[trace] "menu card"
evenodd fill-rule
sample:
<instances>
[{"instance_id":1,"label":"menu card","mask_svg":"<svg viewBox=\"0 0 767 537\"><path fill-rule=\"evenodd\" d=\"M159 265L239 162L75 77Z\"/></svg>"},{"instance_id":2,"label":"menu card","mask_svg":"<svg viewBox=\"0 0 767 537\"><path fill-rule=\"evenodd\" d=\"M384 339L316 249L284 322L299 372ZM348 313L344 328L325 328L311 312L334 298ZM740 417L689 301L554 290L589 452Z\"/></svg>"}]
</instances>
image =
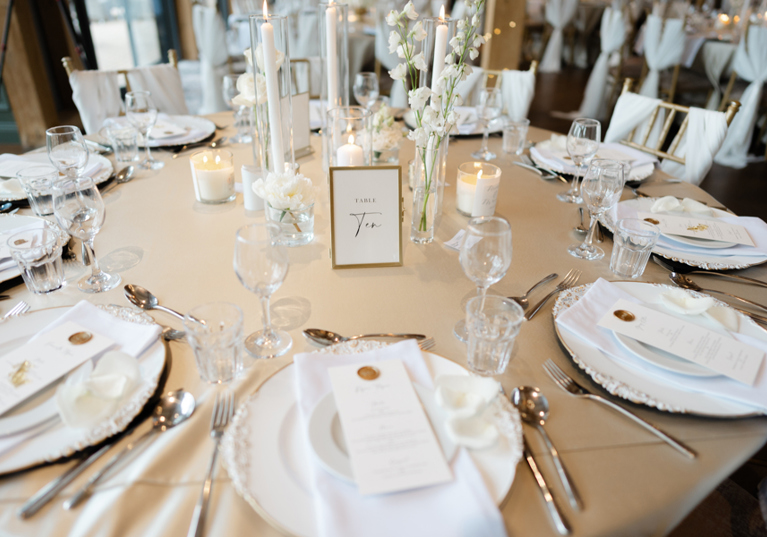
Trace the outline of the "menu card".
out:
<instances>
[{"instance_id":1,"label":"menu card","mask_svg":"<svg viewBox=\"0 0 767 537\"><path fill-rule=\"evenodd\" d=\"M114 345L111 339L88 331L74 322L68 322L51 330L43 335L0 358L0 416L4 413L78 366Z\"/></svg>"},{"instance_id":2,"label":"menu card","mask_svg":"<svg viewBox=\"0 0 767 537\"><path fill-rule=\"evenodd\" d=\"M693 216L675 216L653 213L639 212L637 217L658 226L663 235L676 235L695 238L722 241L751 246L755 245L747 230L744 226L727 223L713 219L705 219Z\"/></svg>"},{"instance_id":3,"label":"menu card","mask_svg":"<svg viewBox=\"0 0 767 537\"><path fill-rule=\"evenodd\" d=\"M764 358L764 352L734 339L678 318L621 298L612 306L607 314L603 316L598 325L701 365L742 383L752 386Z\"/></svg>"},{"instance_id":4,"label":"menu card","mask_svg":"<svg viewBox=\"0 0 767 537\"><path fill-rule=\"evenodd\" d=\"M329 375L353 470L360 494L369 495L403 491L447 482L453 480L451 472L402 362L398 360L377 362L373 365L355 364L328 369Z\"/></svg>"}]
</instances>

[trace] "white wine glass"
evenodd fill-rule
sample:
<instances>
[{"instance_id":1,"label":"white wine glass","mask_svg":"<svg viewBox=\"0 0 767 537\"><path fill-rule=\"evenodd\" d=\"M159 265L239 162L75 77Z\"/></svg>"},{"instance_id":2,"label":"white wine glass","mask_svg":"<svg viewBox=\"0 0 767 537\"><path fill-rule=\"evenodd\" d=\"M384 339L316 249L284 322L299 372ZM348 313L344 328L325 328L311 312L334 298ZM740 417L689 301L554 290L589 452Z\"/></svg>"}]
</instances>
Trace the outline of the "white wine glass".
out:
<instances>
[{"instance_id":1,"label":"white wine glass","mask_svg":"<svg viewBox=\"0 0 767 537\"><path fill-rule=\"evenodd\" d=\"M286 277L289 266L289 259L286 247L280 243L280 228L274 222L252 224L242 227L237 231L233 265L236 275L244 287L259 296L261 302L263 319L263 329L249 335L245 340L245 348L252 355L259 358L271 358L285 354L292 345L292 338L287 332L274 329L271 324L269 304L271 295L280 287Z\"/></svg>"},{"instance_id":2,"label":"white wine glass","mask_svg":"<svg viewBox=\"0 0 767 537\"><path fill-rule=\"evenodd\" d=\"M96 235L100 230L105 220L105 209L103 201L93 180L89 177L80 177L72 179L66 178L53 185L53 198L54 214L60 227L67 231L69 235L82 241L85 252L89 258L92 271L91 275L82 278L78 283L78 287L84 292L95 293L111 290L121 283L120 275L103 272L100 268L94 252L93 242Z\"/></svg>"},{"instance_id":3,"label":"white wine glass","mask_svg":"<svg viewBox=\"0 0 767 537\"><path fill-rule=\"evenodd\" d=\"M77 126L58 126L46 130L46 143L49 160L62 174L71 179L77 177L83 170L87 164L89 157L89 151L81 132Z\"/></svg>"},{"instance_id":4,"label":"white wine glass","mask_svg":"<svg viewBox=\"0 0 767 537\"><path fill-rule=\"evenodd\" d=\"M508 270L512 259L512 236L510 224L504 218L492 216L475 217L470 220L461 242L459 259L464 272L477 286L477 295L484 297L489 287L503 278ZM454 326L454 334L461 341L466 341L468 337L464 318Z\"/></svg>"},{"instance_id":5,"label":"white wine glass","mask_svg":"<svg viewBox=\"0 0 767 537\"><path fill-rule=\"evenodd\" d=\"M126 93L125 101L126 107L126 114L130 122L139 132L143 138L145 150L145 158L138 164L141 168L154 170L160 169L164 166L164 162L155 160L152 156L150 150L150 133L157 120L158 111L151 97L151 93L147 91L136 91Z\"/></svg>"},{"instance_id":6,"label":"white wine glass","mask_svg":"<svg viewBox=\"0 0 767 537\"><path fill-rule=\"evenodd\" d=\"M367 108L379 97L379 85L377 75L372 72L360 72L355 77L353 87L353 91L356 101L363 107Z\"/></svg>"},{"instance_id":7,"label":"white wine glass","mask_svg":"<svg viewBox=\"0 0 767 537\"><path fill-rule=\"evenodd\" d=\"M483 135L481 148L477 151L471 154L472 157L487 161L493 160L498 156L489 150L488 145L490 123L501 115L503 106L502 103L502 95L499 88L482 88L479 103L476 108L478 120L482 122L483 128Z\"/></svg>"},{"instance_id":8,"label":"white wine glass","mask_svg":"<svg viewBox=\"0 0 767 537\"><path fill-rule=\"evenodd\" d=\"M250 108L245 106L241 106L235 103L234 98L240 93L236 86L240 75L232 74L228 74L223 76L223 97L226 103L234 112L234 125L237 130L237 134L230 139L234 143L250 143L252 138L248 131L250 126Z\"/></svg>"},{"instance_id":9,"label":"white wine glass","mask_svg":"<svg viewBox=\"0 0 767 537\"><path fill-rule=\"evenodd\" d=\"M600 144L601 136L601 125L598 120L583 118L573 120L568 134L566 144L568 153L577 169L572 181L570 189L566 192L557 195L558 200L569 203L582 203L579 184L579 176L583 175L591 160L595 156Z\"/></svg>"},{"instance_id":10,"label":"white wine glass","mask_svg":"<svg viewBox=\"0 0 767 537\"><path fill-rule=\"evenodd\" d=\"M583 199L591 215L589 231L583 243L579 245L573 245L568 248L568 252L575 257L588 260L597 260L604 257L604 251L593 244L598 223L598 218L611 209L617 202L623 189L625 178L625 168L624 163L618 161L605 159L593 159L584 177L581 189Z\"/></svg>"}]
</instances>

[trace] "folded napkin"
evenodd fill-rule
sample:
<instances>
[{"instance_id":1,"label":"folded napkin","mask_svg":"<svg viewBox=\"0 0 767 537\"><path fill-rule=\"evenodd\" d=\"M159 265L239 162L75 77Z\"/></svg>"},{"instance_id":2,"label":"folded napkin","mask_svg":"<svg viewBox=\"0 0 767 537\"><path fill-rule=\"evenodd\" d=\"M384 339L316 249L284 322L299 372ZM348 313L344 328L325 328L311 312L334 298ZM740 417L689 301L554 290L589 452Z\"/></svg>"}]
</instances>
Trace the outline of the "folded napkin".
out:
<instances>
[{"instance_id":1,"label":"folded napkin","mask_svg":"<svg viewBox=\"0 0 767 537\"><path fill-rule=\"evenodd\" d=\"M205 138L209 133L203 130L192 128L188 129L175 123L173 116L167 114L159 113L155 125L149 133L149 146L154 147L176 145L182 145L188 143L192 143L198 140ZM106 120L120 125L129 126L132 125L127 117L113 117ZM165 136L161 136L162 132L172 130L181 131L177 134L170 134ZM144 144L143 137L139 134L139 143ZM155 134L157 128L157 136Z\"/></svg>"},{"instance_id":2,"label":"folded napkin","mask_svg":"<svg viewBox=\"0 0 767 537\"><path fill-rule=\"evenodd\" d=\"M25 196L26 194L18 180L16 174L26 168L43 164L50 164L45 153L31 155L22 155L4 154L0 155L0 196L13 196L11 197ZM102 164L90 158L83 171L83 175L93 177L102 169Z\"/></svg>"},{"instance_id":3,"label":"folded napkin","mask_svg":"<svg viewBox=\"0 0 767 537\"><path fill-rule=\"evenodd\" d=\"M564 173L574 174L577 170L567 150L566 144L567 136L553 134L550 140L540 142L531 149L531 153L537 161L548 167ZM657 158L619 143L602 143L594 158L612 159L630 163L632 170L645 165L657 162Z\"/></svg>"},{"instance_id":4,"label":"folded napkin","mask_svg":"<svg viewBox=\"0 0 767 537\"><path fill-rule=\"evenodd\" d=\"M319 537L354 536L360 535L388 537L395 535L399 537L433 535L444 537L473 535L494 536L505 536L506 532L503 520L478 471L465 449L460 449L451 464L454 480L445 484L397 493L364 497L360 496L355 485L339 480L320 467L311 451L307 449ZM306 430L311 413L320 400L332 391L327 368L363 362L367 363L395 359L402 360L413 382L432 389L432 380L416 343L412 340L364 353L344 355L298 353L294 358L295 366L296 389L302 430Z\"/></svg>"},{"instance_id":5,"label":"folded napkin","mask_svg":"<svg viewBox=\"0 0 767 537\"><path fill-rule=\"evenodd\" d=\"M704 204L692 199L686 198L680 200L673 196L666 196L655 201L650 210L653 213L664 213L669 212L688 213L703 216L709 216L713 215L712 209Z\"/></svg>"},{"instance_id":6,"label":"folded napkin","mask_svg":"<svg viewBox=\"0 0 767 537\"><path fill-rule=\"evenodd\" d=\"M471 449L481 449L492 446L497 440L500 434L493 418L494 413L491 404L500 394L500 384L494 379L476 376L460 375L441 375L436 382L435 397L437 404L447 413L446 428L448 435L455 444L465 446Z\"/></svg>"},{"instance_id":7,"label":"folded napkin","mask_svg":"<svg viewBox=\"0 0 767 537\"><path fill-rule=\"evenodd\" d=\"M0 271L12 266L15 266L15 263L11 257L10 247L8 246L7 242L10 237L21 232L44 228L47 225L45 220L40 219L30 223L26 223L12 229L8 229L0 233Z\"/></svg>"},{"instance_id":8,"label":"folded napkin","mask_svg":"<svg viewBox=\"0 0 767 537\"><path fill-rule=\"evenodd\" d=\"M149 134L150 138L154 140L162 140L182 136L187 133L188 129L173 123L173 122L164 118L162 119L158 119Z\"/></svg>"},{"instance_id":9,"label":"folded napkin","mask_svg":"<svg viewBox=\"0 0 767 537\"><path fill-rule=\"evenodd\" d=\"M735 401L751 406L760 411L767 412L767 364L762 364L754 385L750 387L721 375L714 377L695 377L674 373L653 365L625 350L615 337L612 331L597 325L599 321L620 298L668 313L674 313L660 305L645 303L600 277L582 298L556 318L556 323L587 343L594 346L630 371L637 370L649 374L659 381L690 392L698 392ZM767 341L758 340L749 336L728 331L731 336L742 342L767 352Z\"/></svg>"}]
</instances>

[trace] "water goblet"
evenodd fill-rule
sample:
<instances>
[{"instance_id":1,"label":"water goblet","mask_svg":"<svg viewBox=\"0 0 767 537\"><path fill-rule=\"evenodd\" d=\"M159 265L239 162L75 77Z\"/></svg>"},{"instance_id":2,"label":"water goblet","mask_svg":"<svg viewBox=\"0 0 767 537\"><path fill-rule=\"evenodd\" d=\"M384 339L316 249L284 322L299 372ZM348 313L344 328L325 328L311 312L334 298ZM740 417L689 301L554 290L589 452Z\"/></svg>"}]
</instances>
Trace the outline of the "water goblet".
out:
<instances>
[{"instance_id":1,"label":"water goblet","mask_svg":"<svg viewBox=\"0 0 767 537\"><path fill-rule=\"evenodd\" d=\"M75 126L58 126L46 130L46 143L49 160L60 172L69 178L74 178L84 169L87 164L89 156L89 151L81 132L79 128Z\"/></svg>"},{"instance_id":2,"label":"water goblet","mask_svg":"<svg viewBox=\"0 0 767 537\"><path fill-rule=\"evenodd\" d=\"M253 140L247 130L250 125L250 108L236 104L233 99L240 93L237 87L237 82L240 75L228 74L223 77L223 97L226 103L234 112L234 125L238 131L236 135L230 139L234 143L248 143Z\"/></svg>"},{"instance_id":3,"label":"water goblet","mask_svg":"<svg viewBox=\"0 0 767 537\"><path fill-rule=\"evenodd\" d=\"M290 265L286 247L279 242L280 229L274 222L252 224L242 227L237 231L233 265L236 275L244 287L259 296L261 302L264 328L249 335L245 340L245 348L252 355L258 358L272 358L286 353L292 345L292 337L286 332L274 329L271 324L269 305L271 295L280 287L286 276Z\"/></svg>"},{"instance_id":4,"label":"water goblet","mask_svg":"<svg viewBox=\"0 0 767 537\"><path fill-rule=\"evenodd\" d=\"M502 112L502 95L499 88L485 88L481 91L479 104L476 108L478 120L483 123L483 136L481 148L477 151L471 154L472 157L487 161L494 160L497 155L488 149L489 129L491 121L499 117Z\"/></svg>"},{"instance_id":5,"label":"water goblet","mask_svg":"<svg viewBox=\"0 0 767 537\"><path fill-rule=\"evenodd\" d=\"M477 286L477 296L484 297L489 287L504 277L511 263L512 257L512 237L510 224L504 218L493 216L473 217L469 222L461 243L459 259L464 272ZM454 335L461 341L467 341L466 320L462 319L454 326Z\"/></svg>"},{"instance_id":6,"label":"water goblet","mask_svg":"<svg viewBox=\"0 0 767 537\"><path fill-rule=\"evenodd\" d=\"M604 256L604 251L600 248L593 245L598 218L615 205L619 198L623 188L625 167L621 162L605 159L596 159L591 162L584 178L581 189L583 197L591 215L589 231L583 243L579 245L573 245L568 248L568 252L575 257L588 260L598 260Z\"/></svg>"},{"instance_id":7,"label":"water goblet","mask_svg":"<svg viewBox=\"0 0 767 537\"><path fill-rule=\"evenodd\" d=\"M584 172L591 160L596 155L601 139L601 125L599 121L593 119L579 118L573 121L567 136L567 151L577 169L568 191L557 195L558 200L569 203L582 203L579 185L579 176Z\"/></svg>"},{"instance_id":8,"label":"water goblet","mask_svg":"<svg viewBox=\"0 0 767 537\"><path fill-rule=\"evenodd\" d=\"M353 92L356 100L361 106L366 108L378 98L379 92L379 86L378 79L375 73L371 72L360 72L355 77L353 88Z\"/></svg>"},{"instance_id":9,"label":"water goblet","mask_svg":"<svg viewBox=\"0 0 767 537\"><path fill-rule=\"evenodd\" d=\"M107 291L119 285L121 281L120 275L103 272L100 268L94 252L93 245L94 238L103 225L105 217L105 209L103 201L93 180L87 176L73 179L64 179L53 185L53 198L54 214L60 227L68 232L70 236L80 239L83 243L85 251L90 260L92 275L83 277L78 283L79 288L84 292L95 293Z\"/></svg>"},{"instance_id":10,"label":"water goblet","mask_svg":"<svg viewBox=\"0 0 767 537\"><path fill-rule=\"evenodd\" d=\"M139 164L140 167L146 169L160 169L164 166L164 162L158 161L153 158L150 151L150 146L149 135L153 126L157 122L158 111L151 97L151 93L147 91L136 91L127 93L125 98L126 110L126 114L130 122L139 132L143 136L145 151L145 157Z\"/></svg>"}]
</instances>

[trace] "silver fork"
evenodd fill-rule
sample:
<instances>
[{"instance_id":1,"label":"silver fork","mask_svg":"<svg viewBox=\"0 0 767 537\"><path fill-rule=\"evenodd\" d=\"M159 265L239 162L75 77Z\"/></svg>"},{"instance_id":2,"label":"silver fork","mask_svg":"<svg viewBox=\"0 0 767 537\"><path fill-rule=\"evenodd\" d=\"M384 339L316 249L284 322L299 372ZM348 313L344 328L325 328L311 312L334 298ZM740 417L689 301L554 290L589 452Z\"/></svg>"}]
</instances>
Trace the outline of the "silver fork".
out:
<instances>
[{"instance_id":1,"label":"silver fork","mask_svg":"<svg viewBox=\"0 0 767 537\"><path fill-rule=\"evenodd\" d=\"M558 284L554 290L545 297L529 312L525 316L526 320L531 320L546 302L554 295L575 285L578 281L581 275L581 270L571 269L566 275L562 281Z\"/></svg>"},{"instance_id":2,"label":"silver fork","mask_svg":"<svg viewBox=\"0 0 767 537\"><path fill-rule=\"evenodd\" d=\"M214 440L214 450L200 497L195 507L191 524L188 532L187 537L199 537L203 535L206 515L212 486L212 479L217 460L219 444L222 436L234 413L234 394L229 389L225 392L217 394L211 418L211 430L210 435Z\"/></svg>"},{"instance_id":3,"label":"silver fork","mask_svg":"<svg viewBox=\"0 0 767 537\"><path fill-rule=\"evenodd\" d=\"M427 350L435 346L435 341L433 337L428 337L426 338L418 341L418 344L421 350Z\"/></svg>"},{"instance_id":4,"label":"silver fork","mask_svg":"<svg viewBox=\"0 0 767 537\"><path fill-rule=\"evenodd\" d=\"M30 307L25 301L21 301L15 305L7 312L3 315L2 319L7 319L16 316L21 315L29 311Z\"/></svg>"},{"instance_id":5,"label":"silver fork","mask_svg":"<svg viewBox=\"0 0 767 537\"><path fill-rule=\"evenodd\" d=\"M569 376L558 366L550 359L543 364L543 368L559 387L574 396L588 399L600 402L614 409L633 420L674 448L690 458L697 458L697 453L648 422L642 419L631 412L607 399L592 393L582 386Z\"/></svg>"}]
</instances>

